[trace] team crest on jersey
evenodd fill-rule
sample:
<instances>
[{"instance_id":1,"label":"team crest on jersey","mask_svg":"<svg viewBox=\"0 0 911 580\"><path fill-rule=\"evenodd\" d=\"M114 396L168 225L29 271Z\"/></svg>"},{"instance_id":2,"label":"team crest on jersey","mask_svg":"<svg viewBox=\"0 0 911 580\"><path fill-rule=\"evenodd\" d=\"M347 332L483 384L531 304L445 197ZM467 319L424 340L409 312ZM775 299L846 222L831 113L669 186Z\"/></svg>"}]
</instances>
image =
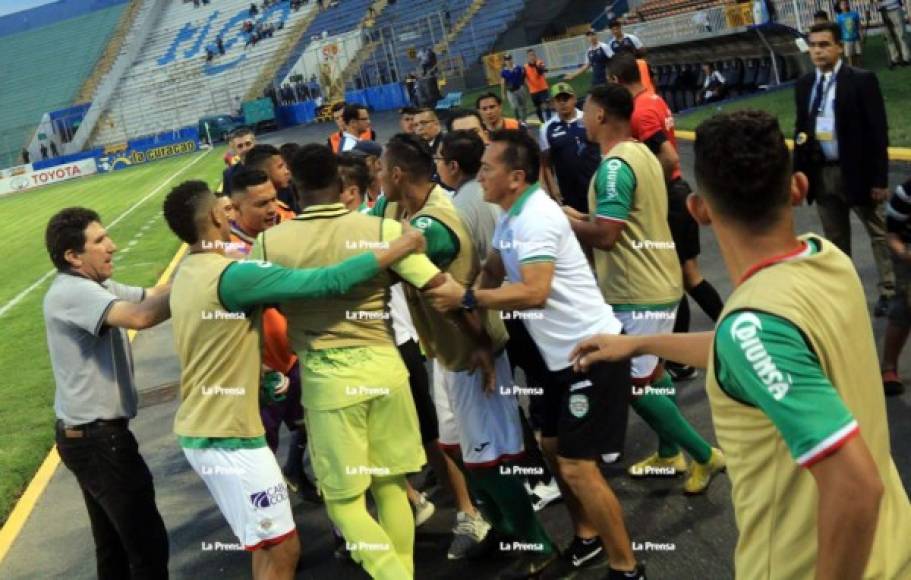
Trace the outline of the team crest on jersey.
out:
<instances>
[{"instance_id":1,"label":"team crest on jersey","mask_svg":"<svg viewBox=\"0 0 911 580\"><path fill-rule=\"evenodd\" d=\"M577 418L582 418L589 412L589 402L588 397L584 394L577 394L570 395L568 404L571 414Z\"/></svg>"}]
</instances>

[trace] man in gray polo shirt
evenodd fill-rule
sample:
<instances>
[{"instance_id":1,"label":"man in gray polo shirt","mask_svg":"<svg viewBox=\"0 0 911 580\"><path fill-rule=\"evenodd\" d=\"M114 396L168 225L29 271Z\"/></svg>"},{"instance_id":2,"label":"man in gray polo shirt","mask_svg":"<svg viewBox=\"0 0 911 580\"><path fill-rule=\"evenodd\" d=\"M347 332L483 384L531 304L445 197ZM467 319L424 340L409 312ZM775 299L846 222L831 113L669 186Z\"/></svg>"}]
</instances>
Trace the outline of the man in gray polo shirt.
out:
<instances>
[{"instance_id":1,"label":"man in gray polo shirt","mask_svg":"<svg viewBox=\"0 0 911 580\"><path fill-rule=\"evenodd\" d=\"M78 480L87 507L96 546L98 579L167 579L168 547L167 533L155 503L152 476L138 449L137 441L128 429L128 421L136 415L138 396L133 378L133 360L125 329L145 329L168 319L170 286L146 289L122 285L111 280L116 246L106 232L97 213L85 208L66 208L52 217L46 231L47 251L58 272L45 297L44 310L48 347L55 379L56 443L61 459Z\"/></svg>"}]
</instances>

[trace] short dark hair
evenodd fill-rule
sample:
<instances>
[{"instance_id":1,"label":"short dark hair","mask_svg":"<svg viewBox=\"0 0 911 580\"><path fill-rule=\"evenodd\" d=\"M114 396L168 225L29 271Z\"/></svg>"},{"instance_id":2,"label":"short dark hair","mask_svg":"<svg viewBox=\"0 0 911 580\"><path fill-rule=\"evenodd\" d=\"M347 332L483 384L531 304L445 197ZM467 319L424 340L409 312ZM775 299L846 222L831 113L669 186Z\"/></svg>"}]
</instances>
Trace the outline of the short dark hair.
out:
<instances>
[{"instance_id":1,"label":"short dark hair","mask_svg":"<svg viewBox=\"0 0 911 580\"><path fill-rule=\"evenodd\" d=\"M98 213L90 209L79 207L72 207L61 210L53 215L47 224L45 238L47 251L52 262L59 271L69 270L70 266L64 256L69 249L79 253L85 250L85 232L86 228L93 222L101 222Z\"/></svg>"},{"instance_id":2,"label":"short dark hair","mask_svg":"<svg viewBox=\"0 0 911 580\"><path fill-rule=\"evenodd\" d=\"M621 21L615 18L610 20L608 24L608 28L610 28L621 27L622 25Z\"/></svg>"},{"instance_id":3,"label":"short dark hair","mask_svg":"<svg viewBox=\"0 0 911 580\"><path fill-rule=\"evenodd\" d=\"M199 242L199 234L197 230L196 217L201 204L207 196L215 196L204 181L193 180L184 182L174 187L166 197L163 204L163 212L165 220L172 231L184 242L191 245Z\"/></svg>"},{"instance_id":4,"label":"short dark hair","mask_svg":"<svg viewBox=\"0 0 911 580\"><path fill-rule=\"evenodd\" d=\"M840 45L843 44L841 34L841 30L838 24L834 22L828 21L826 22L822 22L812 25L809 30L808 36L815 33L830 33L833 37L835 43Z\"/></svg>"},{"instance_id":5,"label":"short dark hair","mask_svg":"<svg viewBox=\"0 0 911 580\"><path fill-rule=\"evenodd\" d=\"M814 19L818 19L820 18L825 20L829 20L829 15L827 11L825 10L819 9L821 10L817 10L814 14Z\"/></svg>"},{"instance_id":6,"label":"short dark hair","mask_svg":"<svg viewBox=\"0 0 911 580\"><path fill-rule=\"evenodd\" d=\"M330 109L333 114L345 108L346 104L343 100L332 105Z\"/></svg>"},{"instance_id":7,"label":"short dark hair","mask_svg":"<svg viewBox=\"0 0 911 580\"><path fill-rule=\"evenodd\" d=\"M400 116L409 115L414 115L417 113L418 109L417 107L409 106L405 106L407 107L402 107L399 112Z\"/></svg>"},{"instance_id":8,"label":"short dark hair","mask_svg":"<svg viewBox=\"0 0 911 580\"><path fill-rule=\"evenodd\" d=\"M231 181L231 193L232 197L246 193L247 188L261 185L269 181L269 177L267 173L261 169L256 167L243 165L237 168L233 173Z\"/></svg>"},{"instance_id":9,"label":"short dark hair","mask_svg":"<svg viewBox=\"0 0 911 580\"><path fill-rule=\"evenodd\" d=\"M449 131L453 131L453 125L456 120L469 117L475 117L478 121L481 127L485 127L483 120L477 110L460 108L452 111L446 123L447 129Z\"/></svg>"},{"instance_id":10,"label":"short dark hair","mask_svg":"<svg viewBox=\"0 0 911 580\"><path fill-rule=\"evenodd\" d=\"M250 168L264 169L267 162L274 156L281 156L279 149L272 145L268 144L257 144L248 151L244 160L243 165Z\"/></svg>"},{"instance_id":11,"label":"short dark hair","mask_svg":"<svg viewBox=\"0 0 911 580\"><path fill-rule=\"evenodd\" d=\"M695 152L695 172L699 190L719 213L729 217L752 231L765 231L777 221L781 209L789 204L789 187L792 172L790 155L777 119L765 111L746 110L717 115L705 121L696 129Z\"/></svg>"},{"instance_id":12,"label":"short dark hair","mask_svg":"<svg viewBox=\"0 0 911 580\"><path fill-rule=\"evenodd\" d=\"M400 133L391 138L385 149L387 166L385 170L390 170L394 167L400 167L412 180L431 179L434 173L434 164L433 153L427 143L421 138L416 135Z\"/></svg>"},{"instance_id":13,"label":"short dark hair","mask_svg":"<svg viewBox=\"0 0 911 580\"><path fill-rule=\"evenodd\" d=\"M433 108L427 107L420 107L415 110L415 115L417 115L427 113L432 113L435 118L439 119L439 118L436 112Z\"/></svg>"},{"instance_id":14,"label":"short dark hair","mask_svg":"<svg viewBox=\"0 0 911 580\"><path fill-rule=\"evenodd\" d=\"M343 188L353 185L357 186L362 194L366 194L370 184L370 172L364 157L361 155L349 151L338 154L338 172Z\"/></svg>"},{"instance_id":15,"label":"short dark hair","mask_svg":"<svg viewBox=\"0 0 911 580\"><path fill-rule=\"evenodd\" d=\"M610 74L616 77L621 84L628 84L640 82L642 79L638 64L634 55L627 51L624 51L614 56L611 60L609 66Z\"/></svg>"},{"instance_id":16,"label":"short dark hair","mask_svg":"<svg viewBox=\"0 0 911 580\"><path fill-rule=\"evenodd\" d=\"M485 149L484 143L475 131L460 130L447 133L442 140L439 154L448 161L456 161L463 173L472 176L477 174L481 166L481 162Z\"/></svg>"},{"instance_id":17,"label":"short dark hair","mask_svg":"<svg viewBox=\"0 0 911 580\"><path fill-rule=\"evenodd\" d=\"M308 191L323 190L340 183L338 172L338 158L327 145L311 143L302 146L293 158L290 167L293 178L300 191Z\"/></svg>"},{"instance_id":18,"label":"short dark hair","mask_svg":"<svg viewBox=\"0 0 911 580\"><path fill-rule=\"evenodd\" d=\"M296 143L290 142L282 145L279 149L281 155L286 163L289 164L294 155L301 147Z\"/></svg>"},{"instance_id":19,"label":"short dark hair","mask_svg":"<svg viewBox=\"0 0 911 580\"><path fill-rule=\"evenodd\" d=\"M504 143L506 148L502 155L502 162L512 170L521 170L525 173L526 183L533 184L539 180L540 166L540 151L538 142L525 131L521 130L500 130L492 132L490 139L492 143Z\"/></svg>"},{"instance_id":20,"label":"short dark hair","mask_svg":"<svg viewBox=\"0 0 911 580\"><path fill-rule=\"evenodd\" d=\"M480 110L480 105L483 100L490 99L494 99L498 104L502 105L502 100L500 96L492 92L487 92L479 96L476 100L476 108Z\"/></svg>"},{"instance_id":21,"label":"short dark hair","mask_svg":"<svg viewBox=\"0 0 911 580\"><path fill-rule=\"evenodd\" d=\"M237 128L230 133L229 138L229 142L237 138L248 135L254 135L255 133L251 128L246 126L242 126Z\"/></svg>"},{"instance_id":22,"label":"short dark hair","mask_svg":"<svg viewBox=\"0 0 911 580\"><path fill-rule=\"evenodd\" d=\"M588 98L597 105L605 110L606 114L616 119L630 121L634 108L634 102L631 94L627 89L616 83L606 83L608 84L595 87L590 91Z\"/></svg>"},{"instance_id":23,"label":"short dark hair","mask_svg":"<svg viewBox=\"0 0 911 580\"><path fill-rule=\"evenodd\" d=\"M343 113L342 118L345 124L348 124L352 121L358 120L360 117L360 111L363 110L367 111L367 107L358 103L354 103L345 105Z\"/></svg>"}]
</instances>

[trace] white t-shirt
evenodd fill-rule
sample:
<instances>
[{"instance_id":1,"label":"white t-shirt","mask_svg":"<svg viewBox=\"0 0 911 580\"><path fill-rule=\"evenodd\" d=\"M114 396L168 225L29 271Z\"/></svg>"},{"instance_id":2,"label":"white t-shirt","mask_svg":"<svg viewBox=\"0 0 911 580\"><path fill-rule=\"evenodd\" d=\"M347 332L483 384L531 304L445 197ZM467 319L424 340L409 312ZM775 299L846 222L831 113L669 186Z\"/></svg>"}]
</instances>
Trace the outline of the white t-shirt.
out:
<instances>
[{"instance_id":1,"label":"white t-shirt","mask_svg":"<svg viewBox=\"0 0 911 580\"><path fill-rule=\"evenodd\" d=\"M534 185L499 219L493 240L493 249L500 253L509 280L521 280L521 265L545 261L555 262L555 271L550 293L544 308L524 311L523 321L551 371L559 371L570 366L569 354L581 340L596 334L619 334L622 326L609 305L605 303L592 271L563 211L538 185Z\"/></svg>"},{"instance_id":2,"label":"white t-shirt","mask_svg":"<svg viewBox=\"0 0 911 580\"><path fill-rule=\"evenodd\" d=\"M345 131L342 136L342 141L338 152L344 152L352 150L358 143L359 139L353 135Z\"/></svg>"}]
</instances>

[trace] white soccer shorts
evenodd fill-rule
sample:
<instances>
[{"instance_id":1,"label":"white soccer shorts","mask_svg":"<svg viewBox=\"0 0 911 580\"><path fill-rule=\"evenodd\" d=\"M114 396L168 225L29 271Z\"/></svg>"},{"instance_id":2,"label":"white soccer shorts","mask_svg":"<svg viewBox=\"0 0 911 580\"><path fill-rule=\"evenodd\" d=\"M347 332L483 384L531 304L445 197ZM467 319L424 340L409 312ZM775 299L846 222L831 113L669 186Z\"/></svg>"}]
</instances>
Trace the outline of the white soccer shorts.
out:
<instances>
[{"instance_id":1,"label":"white soccer shorts","mask_svg":"<svg viewBox=\"0 0 911 580\"><path fill-rule=\"evenodd\" d=\"M614 310L614 315L622 322L624 332L629 335L643 335L672 333L675 322L677 307L671 309L644 311L620 311ZM649 354L636 357L631 360L631 375L633 379L646 379L651 377L657 367L659 360L657 356Z\"/></svg>"}]
</instances>

